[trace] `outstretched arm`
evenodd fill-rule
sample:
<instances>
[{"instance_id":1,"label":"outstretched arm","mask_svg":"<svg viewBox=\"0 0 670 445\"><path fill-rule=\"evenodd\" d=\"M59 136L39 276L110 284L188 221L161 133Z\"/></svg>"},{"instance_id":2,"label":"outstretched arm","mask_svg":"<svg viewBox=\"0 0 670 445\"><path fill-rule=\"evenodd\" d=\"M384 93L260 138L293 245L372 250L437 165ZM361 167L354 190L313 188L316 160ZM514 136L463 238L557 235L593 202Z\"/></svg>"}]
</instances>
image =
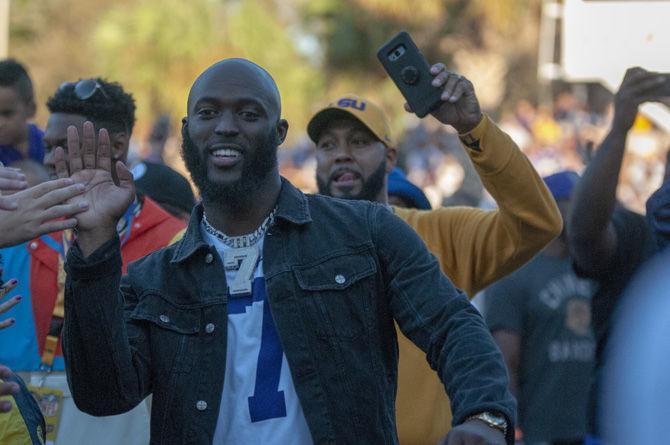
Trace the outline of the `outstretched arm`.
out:
<instances>
[{"instance_id":1,"label":"outstretched arm","mask_svg":"<svg viewBox=\"0 0 670 445\"><path fill-rule=\"evenodd\" d=\"M595 273L608 266L617 248L617 238L611 218L616 204L616 191L624 153L627 134L634 122L639 105L644 102L659 99L659 89L666 80L664 76L637 68L632 68L627 71L621 86L615 97L615 111L611 130L601 144L579 182L573 197L573 206L569 223L568 237L573 258L579 268L588 273Z\"/></svg>"},{"instance_id":2,"label":"outstretched arm","mask_svg":"<svg viewBox=\"0 0 670 445\"><path fill-rule=\"evenodd\" d=\"M396 213L413 227L430 246L439 259L445 273L470 296L524 264L556 237L562 231L562 219L553 198L535 169L510 137L501 130L486 116L481 113L473 85L467 78L446 70L444 63L432 66L435 86L443 87L442 104L432 115L442 123L455 128L484 185L496 201L499 209L492 212L475 209L442 209L431 212L405 211L397 208Z\"/></svg>"},{"instance_id":3,"label":"outstretched arm","mask_svg":"<svg viewBox=\"0 0 670 445\"><path fill-rule=\"evenodd\" d=\"M88 203L84 200L74 202L70 200L84 193L84 187L80 184L76 184L71 179L65 178L46 182L10 195L0 197L0 206L5 210L0 210L0 247L6 247L24 242L43 234L75 227L77 222L74 216L88 209Z\"/></svg>"},{"instance_id":4,"label":"outstretched arm","mask_svg":"<svg viewBox=\"0 0 670 445\"><path fill-rule=\"evenodd\" d=\"M56 170L60 177L68 177L85 188L85 194L71 200L75 203L85 200L89 205L87 210L77 215L78 230L76 243L69 251L66 263L65 316L63 335L63 349L69 385L76 403L81 410L93 415L114 415L130 410L149 393L149 378L139 364L138 356L148 356L147 352L137 354L144 344L141 328L131 339L128 332L133 326L125 323L124 301L132 308L136 299L131 287L120 292L122 262L116 224L134 198L134 188L131 175L121 162L116 165L119 184L115 184L112 178L110 141L106 129L101 129L96 140L93 123L85 122L81 142L77 129L72 126L68 128L68 161L61 146L55 149Z\"/></svg>"}]
</instances>

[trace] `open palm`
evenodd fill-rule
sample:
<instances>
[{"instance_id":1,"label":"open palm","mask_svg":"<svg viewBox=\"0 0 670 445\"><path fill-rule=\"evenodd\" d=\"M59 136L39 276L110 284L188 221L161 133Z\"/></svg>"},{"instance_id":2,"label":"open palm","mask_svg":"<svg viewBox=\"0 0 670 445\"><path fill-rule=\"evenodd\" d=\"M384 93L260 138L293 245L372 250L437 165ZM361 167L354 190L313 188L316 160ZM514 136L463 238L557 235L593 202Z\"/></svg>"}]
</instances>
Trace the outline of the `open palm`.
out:
<instances>
[{"instance_id":1,"label":"open palm","mask_svg":"<svg viewBox=\"0 0 670 445\"><path fill-rule=\"evenodd\" d=\"M135 190L132 175L122 162L117 162L115 166L119 184L114 183L112 173L111 146L109 136L105 129L100 129L96 145L95 130L93 124L88 121L84 123L81 141L77 130L74 126L69 126L67 135L68 155L67 162L62 148L57 148L55 154L56 171L60 177L69 177L77 183L85 184L86 189L85 193L74 198L72 202L83 201L90 205L87 210L76 215L77 226L80 231L94 230L102 228L115 228L117 223L135 197Z\"/></svg>"}]
</instances>

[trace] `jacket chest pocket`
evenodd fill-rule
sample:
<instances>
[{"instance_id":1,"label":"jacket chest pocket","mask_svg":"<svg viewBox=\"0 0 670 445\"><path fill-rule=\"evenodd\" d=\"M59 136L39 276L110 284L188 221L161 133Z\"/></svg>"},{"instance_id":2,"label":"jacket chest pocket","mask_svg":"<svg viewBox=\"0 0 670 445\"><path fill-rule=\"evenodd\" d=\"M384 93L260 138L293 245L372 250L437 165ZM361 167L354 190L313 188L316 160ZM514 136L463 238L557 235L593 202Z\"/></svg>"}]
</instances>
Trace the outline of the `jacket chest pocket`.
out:
<instances>
[{"instance_id":1,"label":"jacket chest pocket","mask_svg":"<svg viewBox=\"0 0 670 445\"><path fill-rule=\"evenodd\" d=\"M151 294L143 297L131 313L130 318L138 323L148 324L150 334L148 341L150 341L151 359L154 369L169 371L176 373L188 373L192 369L195 354L196 338L200 330L200 324L201 312L200 308L186 308L175 305L159 295Z\"/></svg>"},{"instance_id":2,"label":"jacket chest pocket","mask_svg":"<svg viewBox=\"0 0 670 445\"><path fill-rule=\"evenodd\" d=\"M353 339L365 333L370 325L372 316L371 309L374 296L376 264L373 258L366 253L336 255L308 265L294 267L293 271L302 295L306 309L315 319L314 328L319 337Z\"/></svg>"}]
</instances>

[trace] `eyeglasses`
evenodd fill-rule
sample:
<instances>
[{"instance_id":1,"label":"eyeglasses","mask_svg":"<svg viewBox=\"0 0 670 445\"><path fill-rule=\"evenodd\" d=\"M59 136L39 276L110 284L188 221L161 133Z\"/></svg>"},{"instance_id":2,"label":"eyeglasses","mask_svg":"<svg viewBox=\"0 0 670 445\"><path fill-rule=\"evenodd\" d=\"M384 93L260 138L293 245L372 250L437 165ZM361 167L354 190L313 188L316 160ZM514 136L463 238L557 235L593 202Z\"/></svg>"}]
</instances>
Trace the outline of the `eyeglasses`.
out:
<instances>
[{"instance_id":1,"label":"eyeglasses","mask_svg":"<svg viewBox=\"0 0 670 445\"><path fill-rule=\"evenodd\" d=\"M80 100L87 100L94 96L97 91L99 91L108 99L110 98L102 86L97 80L93 79L83 79L76 82L65 82L60 85L59 91L65 90L64 89L74 85L74 92L76 97Z\"/></svg>"}]
</instances>

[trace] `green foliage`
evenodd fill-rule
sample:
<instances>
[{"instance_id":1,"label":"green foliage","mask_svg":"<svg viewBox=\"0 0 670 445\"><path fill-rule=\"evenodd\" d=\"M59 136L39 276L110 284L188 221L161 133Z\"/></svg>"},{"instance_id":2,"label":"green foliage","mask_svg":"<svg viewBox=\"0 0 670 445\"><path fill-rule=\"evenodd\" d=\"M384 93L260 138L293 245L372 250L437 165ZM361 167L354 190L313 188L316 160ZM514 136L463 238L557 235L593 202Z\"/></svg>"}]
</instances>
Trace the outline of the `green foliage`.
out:
<instances>
[{"instance_id":1,"label":"green foliage","mask_svg":"<svg viewBox=\"0 0 670 445\"><path fill-rule=\"evenodd\" d=\"M402 98L377 61L375 52L390 36L403 29L409 31L431 62L442 61L452 68L461 70L463 60L487 60L486 55L502 56L506 63L502 70L511 76L502 87L514 92L509 83L523 85L522 91L535 84L534 60L540 0L423 0L414 2L399 0L118 0L111 2L104 0L13 0L11 11L10 53L28 65L34 78L40 104L63 81L98 75L121 82L137 99L139 121L137 135L142 135L158 113L169 113L176 119L184 115L187 93L195 77L209 65L225 57L246 57L265 67L275 78L283 95L284 114L291 123L290 139L302 135L311 112L328 100L343 92L356 92L372 98L384 106L398 124L403 119ZM43 124L46 117L42 106L37 119Z\"/></svg>"},{"instance_id":2,"label":"green foliage","mask_svg":"<svg viewBox=\"0 0 670 445\"><path fill-rule=\"evenodd\" d=\"M431 63L443 62L451 69L472 76L472 72L463 72L477 64L460 64L470 58L480 61L500 56L505 60L502 75L516 68L515 77L499 79L493 88L505 87L505 81L524 83L527 94L533 92L527 85L536 85L534 64L518 64L520 60L533 60L536 53L536 33L541 0L423 0L414 2L386 0L301 0L299 4L303 12L303 26L318 38L324 55L324 75L337 92L350 90L379 97L378 102L393 104L389 110L393 120L402 120L401 97L390 83L376 59L376 52L383 43L400 30L408 31ZM517 97L494 93L491 97L504 97L512 102ZM376 88L367 90L360 87L375 81Z\"/></svg>"},{"instance_id":3,"label":"green foliage","mask_svg":"<svg viewBox=\"0 0 670 445\"><path fill-rule=\"evenodd\" d=\"M104 14L93 33L93 40L97 53L102 56L97 60L100 71L123 84L137 99L140 120L149 121L158 113L168 112L175 116L183 116L185 109L185 98L191 83L200 70L213 58L212 48L220 46L221 39L213 25L212 3L206 0L193 0L187 4L178 0L161 0L161 7L156 7L156 1L140 0L131 7L116 6Z\"/></svg>"},{"instance_id":4,"label":"green foliage","mask_svg":"<svg viewBox=\"0 0 670 445\"><path fill-rule=\"evenodd\" d=\"M258 63L269 71L275 79L282 94L283 113L293 127L289 135L294 137L303 135L315 103L319 101L323 90L323 79L320 68L307 57L299 53L296 47L296 38L289 30L286 23L277 19L277 11L272 9L270 3L266 5L250 0L242 0L237 9L233 10L228 19L227 37L235 56L247 58Z\"/></svg>"},{"instance_id":5,"label":"green foliage","mask_svg":"<svg viewBox=\"0 0 670 445\"><path fill-rule=\"evenodd\" d=\"M311 98L319 89L318 71L307 63L298 52L285 24L264 3L249 0L221 2L206 0L193 0L188 3L178 0L163 0L159 9L154 0L140 0L133 8L116 7L103 17L95 33L95 45L104 56L100 68L130 88L137 96L142 116L147 120L159 113L168 112L175 116L184 116L188 90L196 76L205 68L218 60L228 57L243 57L255 61L272 73L284 94L285 115L296 124L305 126Z\"/></svg>"},{"instance_id":6,"label":"green foliage","mask_svg":"<svg viewBox=\"0 0 670 445\"><path fill-rule=\"evenodd\" d=\"M284 96L284 113L292 125L291 138L302 134L316 98L320 98L324 83L318 65L297 50L297 40L289 19L277 13L281 9L271 1L237 0L220 1L212 0L122 0L112 3L95 0L46 0L39 2L17 0L12 6L11 54L28 64L38 89L38 103L43 104L48 96L64 81L100 75L110 80L118 81L135 96L138 104L138 135L147 129L157 114L167 112L176 119L184 115L188 90L198 74L208 66L226 57L246 57L262 65L275 77ZM45 109L41 106L38 120L44 123L46 119Z\"/></svg>"}]
</instances>

